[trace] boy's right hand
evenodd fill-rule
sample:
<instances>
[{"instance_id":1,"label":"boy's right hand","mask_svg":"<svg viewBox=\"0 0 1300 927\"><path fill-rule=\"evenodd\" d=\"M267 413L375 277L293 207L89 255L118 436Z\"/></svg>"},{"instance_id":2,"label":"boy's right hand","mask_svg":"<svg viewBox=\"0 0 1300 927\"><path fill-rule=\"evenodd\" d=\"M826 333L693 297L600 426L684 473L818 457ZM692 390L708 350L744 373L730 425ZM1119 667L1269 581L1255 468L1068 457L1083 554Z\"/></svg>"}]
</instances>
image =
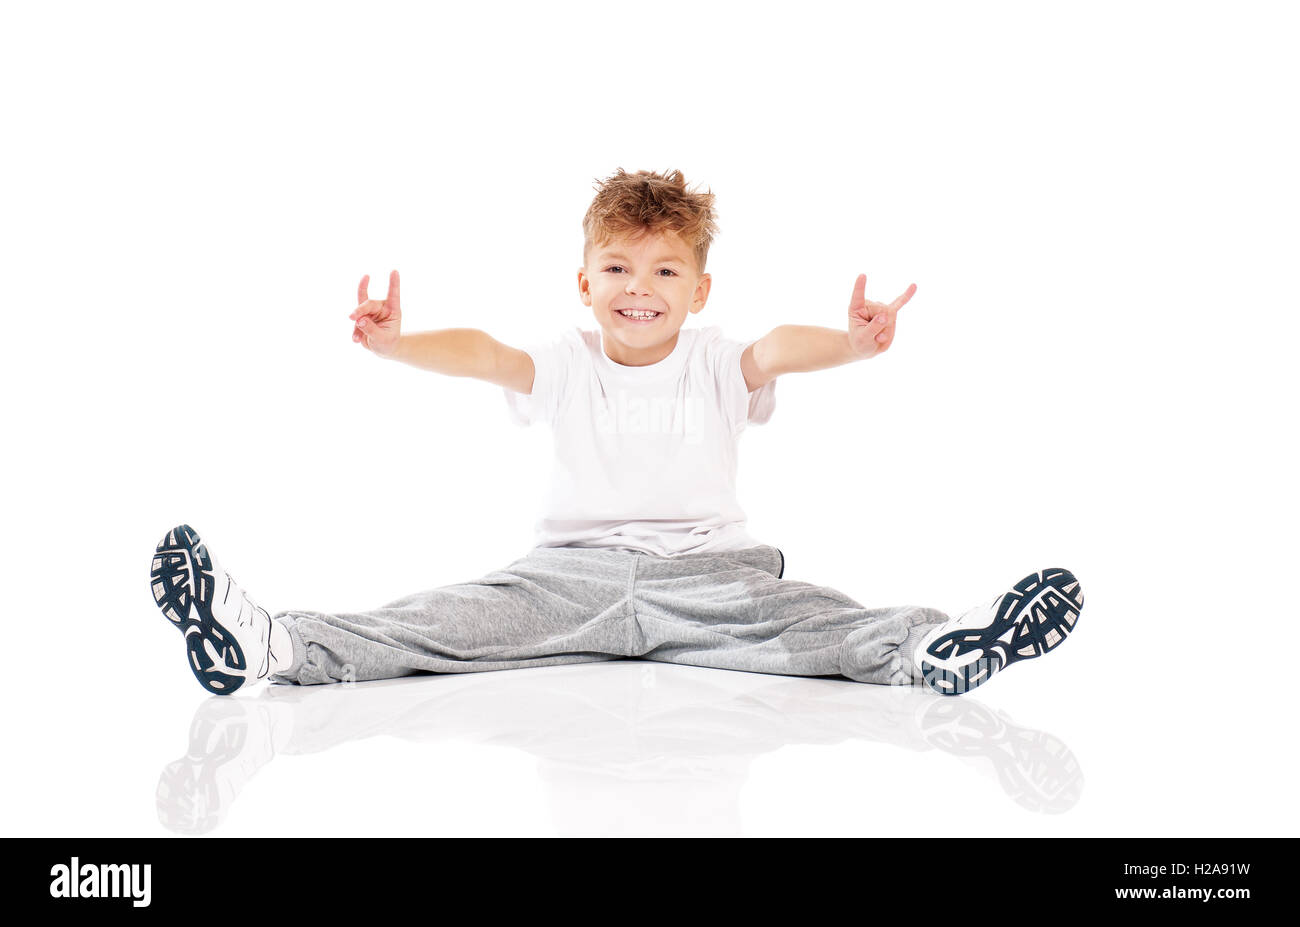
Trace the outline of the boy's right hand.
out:
<instances>
[{"instance_id":1,"label":"boy's right hand","mask_svg":"<svg viewBox=\"0 0 1300 927\"><path fill-rule=\"evenodd\" d=\"M363 276L358 289L358 307L348 316L355 322L352 340L360 343L379 356L390 356L396 348L400 335L400 284L398 271L392 270L388 292L384 300L369 300L367 293L369 275Z\"/></svg>"}]
</instances>

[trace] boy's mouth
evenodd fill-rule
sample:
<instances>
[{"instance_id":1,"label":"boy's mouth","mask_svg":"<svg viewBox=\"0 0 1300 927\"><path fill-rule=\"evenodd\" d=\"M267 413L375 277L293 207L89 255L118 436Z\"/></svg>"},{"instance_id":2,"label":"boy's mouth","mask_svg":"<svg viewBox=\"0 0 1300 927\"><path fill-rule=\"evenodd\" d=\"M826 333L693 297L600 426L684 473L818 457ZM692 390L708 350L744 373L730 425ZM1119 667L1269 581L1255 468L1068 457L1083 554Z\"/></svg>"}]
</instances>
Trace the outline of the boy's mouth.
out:
<instances>
[{"instance_id":1,"label":"boy's mouth","mask_svg":"<svg viewBox=\"0 0 1300 927\"><path fill-rule=\"evenodd\" d=\"M653 310L629 309L622 310L614 310L615 314L635 324L646 324L654 321L664 313Z\"/></svg>"}]
</instances>

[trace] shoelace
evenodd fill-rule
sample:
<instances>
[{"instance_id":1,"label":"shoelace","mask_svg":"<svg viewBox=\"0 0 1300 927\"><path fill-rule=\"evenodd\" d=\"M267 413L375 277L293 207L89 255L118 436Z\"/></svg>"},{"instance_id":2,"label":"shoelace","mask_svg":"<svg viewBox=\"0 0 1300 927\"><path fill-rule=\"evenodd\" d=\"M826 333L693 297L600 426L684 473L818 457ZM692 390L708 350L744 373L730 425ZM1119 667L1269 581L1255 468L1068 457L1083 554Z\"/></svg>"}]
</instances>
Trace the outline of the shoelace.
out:
<instances>
[{"instance_id":1,"label":"shoelace","mask_svg":"<svg viewBox=\"0 0 1300 927\"><path fill-rule=\"evenodd\" d=\"M983 615L991 612L996 613L996 609L1004 594L999 594L987 605L976 606L967 610L957 618L955 623L960 624L964 624L967 618L971 617L977 614Z\"/></svg>"},{"instance_id":2,"label":"shoelace","mask_svg":"<svg viewBox=\"0 0 1300 927\"><path fill-rule=\"evenodd\" d=\"M256 604L234 579L233 575L226 571L225 575L229 586L238 594L240 600L238 620L241 624L245 624L245 606L253 613L253 621L259 614L267 623L265 632L266 650L262 657L262 662L260 668L264 671L256 675L258 679L264 678L269 671L271 663L271 651L270 647L271 639L270 616L267 610ZM251 627L253 622L249 621L247 626Z\"/></svg>"},{"instance_id":3,"label":"shoelace","mask_svg":"<svg viewBox=\"0 0 1300 927\"><path fill-rule=\"evenodd\" d=\"M232 574L226 571L226 576L229 586L235 590L243 601L255 612L259 612L269 618L269 613L254 602L251 598L235 580ZM241 606L241 617L242 615L242 604Z\"/></svg>"}]
</instances>

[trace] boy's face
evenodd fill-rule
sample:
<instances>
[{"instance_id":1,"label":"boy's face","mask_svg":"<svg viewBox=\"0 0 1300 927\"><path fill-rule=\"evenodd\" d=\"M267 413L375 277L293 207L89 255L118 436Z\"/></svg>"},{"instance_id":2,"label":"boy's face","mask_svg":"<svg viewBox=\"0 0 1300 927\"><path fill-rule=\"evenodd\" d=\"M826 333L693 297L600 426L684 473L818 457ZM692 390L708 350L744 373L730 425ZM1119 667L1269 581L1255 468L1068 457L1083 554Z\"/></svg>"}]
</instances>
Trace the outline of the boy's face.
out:
<instances>
[{"instance_id":1,"label":"boy's face","mask_svg":"<svg viewBox=\"0 0 1300 927\"><path fill-rule=\"evenodd\" d=\"M653 363L666 358L676 345L678 333L689 313L699 312L705 304L711 284L711 275L698 273L691 248L675 233L646 234L636 239L613 239L600 246L593 246L587 265L579 270L578 281L581 301L591 308L602 331L605 354L617 363L635 367ZM658 313L648 319L630 318L619 310L644 309Z\"/></svg>"}]
</instances>

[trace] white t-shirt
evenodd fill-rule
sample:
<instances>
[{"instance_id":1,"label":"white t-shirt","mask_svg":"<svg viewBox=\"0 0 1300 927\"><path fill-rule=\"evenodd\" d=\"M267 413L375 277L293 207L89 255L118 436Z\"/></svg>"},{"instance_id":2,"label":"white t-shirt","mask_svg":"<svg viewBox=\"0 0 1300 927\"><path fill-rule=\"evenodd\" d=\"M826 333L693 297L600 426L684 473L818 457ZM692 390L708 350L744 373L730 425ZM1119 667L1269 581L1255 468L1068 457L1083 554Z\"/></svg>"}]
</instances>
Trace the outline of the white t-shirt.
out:
<instances>
[{"instance_id":1,"label":"white t-shirt","mask_svg":"<svg viewBox=\"0 0 1300 927\"><path fill-rule=\"evenodd\" d=\"M536 531L537 545L619 548L664 556L740 549L760 544L745 531L746 516L738 504L735 492L738 438L748 423L766 423L775 403L775 379L749 394L741 369L741 355L749 343L725 339L719 327L682 328L671 355L652 365L625 367L604 354L600 332L571 328L550 342L524 348L536 364L531 395L504 389L511 420L522 426L545 422L553 428L555 456L549 491Z\"/></svg>"}]
</instances>

